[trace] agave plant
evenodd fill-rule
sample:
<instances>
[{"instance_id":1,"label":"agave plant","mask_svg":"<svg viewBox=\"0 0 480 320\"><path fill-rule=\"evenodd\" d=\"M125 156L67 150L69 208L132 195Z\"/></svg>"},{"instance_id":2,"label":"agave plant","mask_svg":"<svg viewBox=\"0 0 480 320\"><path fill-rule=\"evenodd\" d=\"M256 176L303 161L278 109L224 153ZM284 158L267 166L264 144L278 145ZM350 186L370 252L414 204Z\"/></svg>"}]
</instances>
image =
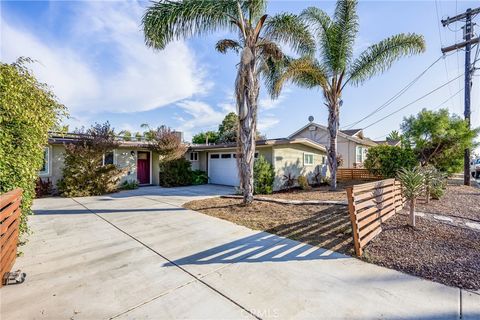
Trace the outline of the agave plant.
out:
<instances>
[{"instance_id":1,"label":"agave plant","mask_svg":"<svg viewBox=\"0 0 480 320\"><path fill-rule=\"evenodd\" d=\"M410 226L415 227L415 210L416 200L424 191L424 183L425 177L420 168L416 167L412 169L408 169L404 168L400 170L397 174L397 179L401 182L402 186L402 192L404 197L409 201L410 207L409 222L408 222Z\"/></svg>"},{"instance_id":2,"label":"agave plant","mask_svg":"<svg viewBox=\"0 0 480 320\"><path fill-rule=\"evenodd\" d=\"M257 118L257 110L260 84L259 77L267 63L283 58L283 54L277 42L286 43L297 54L308 54L313 51L315 45L308 32L304 23L291 14L286 13L273 16L266 16L266 0L196 0L168 1L164 0L153 3L146 11L142 21L147 46L162 49L171 41L187 38L191 36L209 34L216 31L225 29L236 32L239 38L219 40L215 48L222 53L232 50L239 53L240 59L237 69L237 75L235 85L237 112L239 119L239 131L237 142L240 156L237 157L240 179L240 188L243 192L244 203L251 203L253 199L253 172Z\"/></svg>"},{"instance_id":3,"label":"agave plant","mask_svg":"<svg viewBox=\"0 0 480 320\"><path fill-rule=\"evenodd\" d=\"M306 8L297 18L309 25L309 32L317 45L316 55L303 56L297 59L288 58L282 59L280 63L272 65L268 77L269 89L273 98L278 97L284 84L288 81L302 87L319 89L323 94L323 100L328 109L328 128L329 134L328 161L331 177L331 188L336 190L337 152L337 135L339 128L339 114L342 103L342 93L347 85L358 85L390 68L393 63L402 57L422 53L425 49L425 43L422 36L415 34L398 34L387 38L369 47L355 59L353 58L354 45L358 30L357 1L353 0L339 0L332 18L322 10L315 7Z\"/></svg>"}]
</instances>

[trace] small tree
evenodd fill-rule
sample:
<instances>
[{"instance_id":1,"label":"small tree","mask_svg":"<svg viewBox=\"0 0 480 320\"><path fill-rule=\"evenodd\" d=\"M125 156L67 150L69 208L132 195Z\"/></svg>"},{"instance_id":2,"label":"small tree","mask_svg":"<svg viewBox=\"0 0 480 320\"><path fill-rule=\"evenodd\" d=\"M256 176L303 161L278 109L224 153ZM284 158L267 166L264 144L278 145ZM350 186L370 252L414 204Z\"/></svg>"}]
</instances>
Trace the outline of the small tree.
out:
<instances>
[{"instance_id":1,"label":"small tree","mask_svg":"<svg viewBox=\"0 0 480 320\"><path fill-rule=\"evenodd\" d=\"M386 178L393 178L401 168L413 168L417 163L414 152L409 148L404 148L396 146L383 145L380 145L369 148L366 160L364 162L364 167L373 174L382 176Z\"/></svg>"},{"instance_id":2,"label":"small tree","mask_svg":"<svg viewBox=\"0 0 480 320\"><path fill-rule=\"evenodd\" d=\"M108 164L104 163L104 158L107 153L111 152L119 145L115 138L114 131L108 122L101 124L97 124L85 131L82 129L75 131L79 136L79 140L65 145L65 151L63 173L63 177L58 183L59 192L63 195L69 197L99 195L116 191L121 172L114 164Z\"/></svg>"},{"instance_id":3,"label":"small tree","mask_svg":"<svg viewBox=\"0 0 480 320\"><path fill-rule=\"evenodd\" d=\"M438 111L432 111L424 109L418 115L405 118L401 126L406 143L411 145L417 157L423 166L431 164L441 171L446 172L450 174L461 171L463 165L464 149L475 147L474 139L480 132L479 128L473 129L469 129L467 122L456 115L450 115L447 109L441 109Z\"/></svg>"},{"instance_id":4,"label":"small tree","mask_svg":"<svg viewBox=\"0 0 480 320\"><path fill-rule=\"evenodd\" d=\"M178 159L184 156L186 152L188 147L182 142L178 134L167 127L163 125L154 130L149 130L146 135L151 144L150 148L159 154L161 162L166 162Z\"/></svg>"},{"instance_id":5,"label":"small tree","mask_svg":"<svg viewBox=\"0 0 480 320\"><path fill-rule=\"evenodd\" d=\"M236 142L237 138L238 124L238 117L236 113L232 112L229 112L225 117L222 122L219 126L218 131L218 138L219 142L225 143L232 142Z\"/></svg>"},{"instance_id":6,"label":"small tree","mask_svg":"<svg viewBox=\"0 0 480 320\"><path fill-rule=\"evenodd\" d=\"M410 205L410 212L408 224L413 227L415 227L415 210L416 200L418 196L420 196L424 189L424 176L421 171L418 167L413 167L415 168L409 169L404 168L400 170L397 175L398 179L402 185L402 192L404 197L409 201Z\"/></svg>"},{"instance_id":7,"label":"small tree","mask_svg":"<svg viewBox=\"0 0 480 320\"><path fill-rule=\"evenodd\" d=\"M273 191L274 178L275 176L273 165L268 162L263 156L261 156L255 160L254 167L254 192L257 194L271 194Z\"/></svg>"}]
</instances>

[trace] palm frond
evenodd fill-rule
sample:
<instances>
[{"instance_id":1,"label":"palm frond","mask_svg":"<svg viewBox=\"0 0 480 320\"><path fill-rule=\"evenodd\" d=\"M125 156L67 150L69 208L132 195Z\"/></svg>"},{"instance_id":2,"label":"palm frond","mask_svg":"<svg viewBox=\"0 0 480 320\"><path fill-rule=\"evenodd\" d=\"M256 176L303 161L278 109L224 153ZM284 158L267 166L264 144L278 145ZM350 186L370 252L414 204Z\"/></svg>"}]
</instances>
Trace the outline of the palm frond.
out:
<instances>
[{"instance_id":1,"label":"palm frond","mask_svg":"<svg viewBox=\"0 0 480 320\"><path fill-rule=\"evenodd\" d=\"M175 1L163 0L153 3L146 11L142 20L146 44L151 47L159 49L163 49L169 42L180 39L215 31L222 28L232 27L232 19L236 18L238 12L237 1L233 0L211 1L213 0L191 0Z\"/></svg>"},{"instance_id":2,"label":"palm frond","mask_svg":"<svg viewBox=\"0 0 480 320\"><path fill-rule=\"evenodd\" d=\"M286 57L279 62L274 62L270 61L270 68L265 78L266 85L272 98L277 98L280 94L284 84L289 81L299 86L306 88L320 87L325 88L328 86L327 75L326 71L318 61L311 57L304 57L297 59L293 59Z\"/></svg>"},{"instance_id":3,"label":"palm frond","mask_svg":"<svg viewBox=\"0 0 480 320\"><path fill-rule=\"evenodd\" d=\"M218 41L215 46L216 50L220 52L221 53L225 53L229 50L232 50L236 52L237 54L241 49L242 48L241 44L234 40L228 39L225 39Z\"/></svg>"},{"instance_id":4,"label":"palm frond","mask_svg":"<svg viewBox=\"0 0 480 320\"><path fill-rule=\"evenodd\" d=\"M332 37L335 56L333 62L332 69L338 74L345 70L353 55L353 48L358 29L358 16L356 11L357 7L357 0L338 0L334 16L334 30L333 34L336 36Z\"/></svg>"},{"instance_id":5,"label":"palm frond","mask_svg":"<svg viewBox=\"0 0 480 320\"><path fill-rule=\"evenodd\" d=\"M301 55L313 55L315 48L315 42L306 25L297 15L286 13L279 14L272 17L268 17L264 26L263 38L278 42L281 42L289 46L297 53Z\"/></svg>"},{"instance_id":6,"label":"palm frond","mask_svg":"<svg viewBox=\"0 0 480 320\"><path fill-rule=\"evenodd\" d=\"M260 55L263 59L267 60L268 59L272 59L276 61L281 60L283 57L283 53L281 49L275 42L268 40L264 39L260 39L256 46L260 49Z\"/></svg>"},{"instance_id":7,"label":"palm frond","mask_svg":"<svg viewBox=\"0 0 480 320\"><path fill-rule=\"evenodd\" d=\"M425 42L423 36L415 34L399 34L383 40L378 43L371 46L364 51L352 64L349 71L349 77L345 83L352 82L355 86L369 79L375 75L383 72L391 67L392 63L404 56L408 56L421 53L425 51Z\"/></svg>"},{"instance_id":8,"label":"palm frond","mask_svg":"<svg viewBox=\"0 0 480 320\"><path fill-rule=\"evenodd\" d=\"M266 10L266 1L264 0L247 0L242 2L242 9L246 16L248 13L248 16L250 24L253 24L253 21L259 20L261 16L265 14Z\"/></svg>"}]
</instances>

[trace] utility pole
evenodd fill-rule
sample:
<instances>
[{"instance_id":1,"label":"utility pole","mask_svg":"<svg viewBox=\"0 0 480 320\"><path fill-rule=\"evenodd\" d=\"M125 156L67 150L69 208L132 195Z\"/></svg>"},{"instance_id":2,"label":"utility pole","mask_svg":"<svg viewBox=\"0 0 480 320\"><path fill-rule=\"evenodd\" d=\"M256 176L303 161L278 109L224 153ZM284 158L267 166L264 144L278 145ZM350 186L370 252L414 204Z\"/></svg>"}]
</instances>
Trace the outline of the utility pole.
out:
<instances>
[{"instance_id":1,"label":"utility pole","mask_svg":"<svg viewBox=\"0 0 480 320\"><path fill-rule=\"evenodd\" d=\"M466 12L440 21L444 27L456 21L465 21L463 42L447 47L440 49L444 54L450 51L457 50L465 47L465 68L464 109L464 116L470 129L470 114L471 116L470 99L472 82L471 73L472 75L471 52L471 45L479 43L480 39L479 37L473 38L473 28L472 17L480 13L480 8L472 9L468 8ZM470 185L470 150L465 148L464 155L464 185Z\"/></svg>"}]
</instances>

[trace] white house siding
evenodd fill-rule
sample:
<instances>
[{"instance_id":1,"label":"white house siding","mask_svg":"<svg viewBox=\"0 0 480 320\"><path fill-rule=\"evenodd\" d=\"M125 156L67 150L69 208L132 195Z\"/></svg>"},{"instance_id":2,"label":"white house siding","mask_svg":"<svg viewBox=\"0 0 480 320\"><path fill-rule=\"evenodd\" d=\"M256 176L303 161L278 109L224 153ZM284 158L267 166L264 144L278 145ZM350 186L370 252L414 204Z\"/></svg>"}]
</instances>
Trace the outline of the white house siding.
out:
<instances>
[{"instance_id":1,"label":"white house siding","mask_svg":"<svg viewBox=\"0 0 480 320\"><path fill-rule=\"evenodd\" d=\"M274 190L282 189L284 182L283 177L290 173L292 177L297 178L301 175L306 175L310 182L312 181L314 173L317 169L322 173L322 177L328 175L326 153L314 148L298 144L289 144L291 145L277 146L273 148L274 165L275 173ZM304 165L304 153L313 153L313 165Z\"/></svg>"}]
</instances>

